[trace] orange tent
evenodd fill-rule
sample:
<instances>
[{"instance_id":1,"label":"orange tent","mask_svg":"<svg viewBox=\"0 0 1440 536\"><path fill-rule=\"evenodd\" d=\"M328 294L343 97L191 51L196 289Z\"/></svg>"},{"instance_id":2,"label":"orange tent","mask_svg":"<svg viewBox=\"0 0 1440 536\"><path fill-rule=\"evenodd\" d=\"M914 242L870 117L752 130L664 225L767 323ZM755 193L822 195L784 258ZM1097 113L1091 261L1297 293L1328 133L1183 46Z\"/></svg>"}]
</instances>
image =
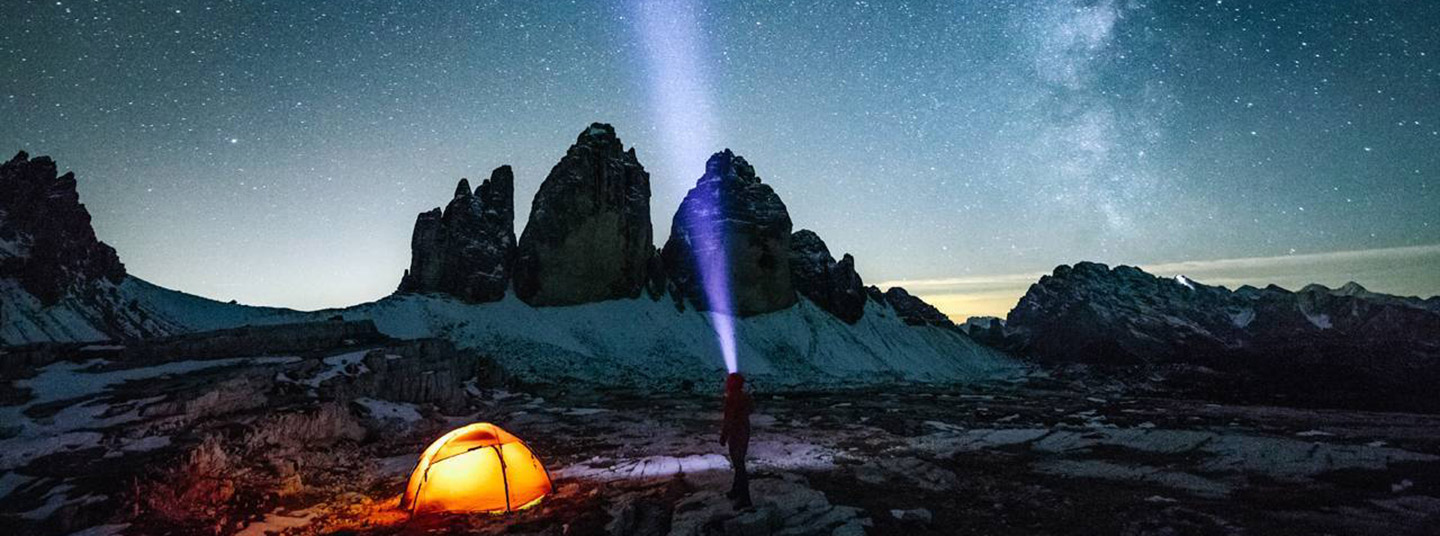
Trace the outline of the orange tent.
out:
<instances>
[{"instance_id":1,"label":"orange tent","mask_svg":"<svg viewBox=\"0 0 1440 536\"><path fill-rule=\"evenodd\" d=\"M517 437L490 423L474 423L448 432L429 446L424 452L409 480L399 506L412 512L441 512L510 511L528 507L550 492L552 487L547 471L526 444Z\"/></svg>"}]
</instances>

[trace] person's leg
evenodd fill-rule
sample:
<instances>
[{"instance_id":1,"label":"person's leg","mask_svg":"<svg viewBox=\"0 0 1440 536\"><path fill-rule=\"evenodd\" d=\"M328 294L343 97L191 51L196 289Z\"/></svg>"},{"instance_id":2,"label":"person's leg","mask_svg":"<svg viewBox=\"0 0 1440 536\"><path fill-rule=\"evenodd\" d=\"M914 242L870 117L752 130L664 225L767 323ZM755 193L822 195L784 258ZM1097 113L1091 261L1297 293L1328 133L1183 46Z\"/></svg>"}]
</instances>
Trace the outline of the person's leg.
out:
<instances>
[{"instance_id":1,"label":"person's leg","mask_svg":"<svg viewBox=\"0 0 1440 536\"><path fill-rule=\"evenodd\" d=\"M748 481L748 473L745 459L748 452L748 436L732 439L731 446L731 456L732 464L735 470L735 474L730 497L736 501L738 507L747 507L751 505L750 491Z\"/></svg>"},{"instance_id":2,"label":"person's leg","mask_svg":"<svg viewBox=\"0 0 1440 536\"><path fill-rule=\"evenodd\" d=\"M726 495L731 499L737 499L739 495L742 482L742 476L745 472L745 449L739 447L738 442L733 439L728 444L728 452L733 471L732 486Z\"/></svg>"}]
</instances>

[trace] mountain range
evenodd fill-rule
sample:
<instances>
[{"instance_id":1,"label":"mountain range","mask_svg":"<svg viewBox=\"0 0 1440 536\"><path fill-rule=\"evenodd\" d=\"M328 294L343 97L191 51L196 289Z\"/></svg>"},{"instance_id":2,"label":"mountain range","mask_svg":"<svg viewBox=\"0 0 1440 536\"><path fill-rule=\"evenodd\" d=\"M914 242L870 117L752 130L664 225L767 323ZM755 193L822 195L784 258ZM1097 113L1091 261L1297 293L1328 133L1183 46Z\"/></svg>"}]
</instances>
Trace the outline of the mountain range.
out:
<instances>
[{"instance_id":1,"label":"mountain range","mask_svg":"<svg viewBox=\"0 0 1440 536\"><path fill-rule=\"evenodd\" d=\"M1162 279L1132 267L1083 262L1057 268L1032 286L1006 319L972 319L962 326L906 289L866 287L850 254L837 260L817 233L794 227L784 202L744 158L726 149L711 156L674 216L670 234L658 248L650 219L650 175L610 125L595 123L584 129L541 183L522 233L515 234L514 172L502 165L476 186L461 178L446 205L418 214L412 234L411 261L390 297L345 308L309 312L223 303L160 287L128 274L115 250L96 239L72 173L60 175L53 160L20 153L0 167L0 278L0 338L6 346L135 340L243 326L336 320L373 322L382 334L403 339L439 337L492 356L514 376L539 381L580 380L615 384L662 383L714 375L722 364L708 309L736 315L741 368L776 382L800 385L899 380L956 381L1015 376L1029 363L1051 368L1080 367L1130 379L1163 377L1174 381L1166 389L1208 396L1282 397L1307 404L1440 409L1426 393L1440 378L1440 298L1405 298L1370 292L1354 282L1333 290L1315 284L1294 292L1279 287L1226 289L1179 277ZM695 259L722 257L733 304L709 304Z\"/></svg>"},{"instance_id":2,"label":"mountain range","mask_svg":"<svg viewBox=\"0 0 1440 536\"><path fill-rule=\"evenodd\" d=\"M1314 283L1294 292L1273 285L1263 288L1244 286L1234 290L1193 281L1183 276L1160 278L1133 267L1085 262L1059 267L1033 284L1005 320L973 321L966 328L975 339L1048 365L1085 364L1113 370L1131 369L1130 376L1145 378L1153 371L1184 380L1179 388L1202 391L1202 396L1229 395L1271 400L1277 397L1313 405L1440 410L1440 402L1433 398L1433 385L1440 385L1440 297L1425 299L1373 293L1353 281L1335 290Z\"/></svg>"},{"instance_id":3,"label":"mountain range","mask_svg":"<svg viewBox=\"0 0 1440 536\"><path fill-rule=\"evenodd\" d=\"M540 185L523 232L514 234L513 170L502 165L475 188L462 178L446 206L419 214L412 233L412 260L391 297L351 307L310 312L224 303L160 287L128 274L115 251L96 238L70 172L60 176L52 159L20 153L0 167L0 242L0 338L7 345L125 341L243 326L343 319L373 321L385 335L403 338L439 336L492 355L517 376L540 380L567 378L623 383L707 376L723 368L707 310L713 309L701 288L696 256L723 253L734 296L732 314L739 317L738 345L742 367L755 374L797 383L897 379L952 381L1009 374L1018 369L1015 360L970 339L929 305L899 289L866 288L849 254L836 261L818 234L794 229L785 205L744 158L727 150L714 154L676 214L669 238L657 249L650 220L650 179L633 148L626 148L610 125L595 123L584 129ZM700 239L706 232L726 237L723 241ZM718 244L724 251L695 251Z\"/></svg>"}]
</instances>

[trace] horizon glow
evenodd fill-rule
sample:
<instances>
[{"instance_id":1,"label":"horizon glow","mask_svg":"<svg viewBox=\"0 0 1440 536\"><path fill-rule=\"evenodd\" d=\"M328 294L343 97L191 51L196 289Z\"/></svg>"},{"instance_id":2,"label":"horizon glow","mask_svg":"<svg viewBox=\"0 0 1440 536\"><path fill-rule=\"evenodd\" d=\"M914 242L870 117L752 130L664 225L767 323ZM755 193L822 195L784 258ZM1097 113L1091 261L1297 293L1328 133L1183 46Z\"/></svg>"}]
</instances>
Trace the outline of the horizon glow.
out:
<instances>
[{"instance_id":1,"label":"horizon glow","mask_svg":"<svg viewBox=\"0 0 1440 536\"><path fill-rule=\"evenodd\" d=\"M699 4L691 0L657 1L638 0L633 5L640 42L645 52L652 114L659 127L659 138L663 147L658 177L683 177L688 163L704 160L715 146L713 131L708 78L702 66L703 42L697 37L703 34L698 20ZM691 247L709 308L709 317L728 372L738 372L733 303L728 281L723 229L717 224L712 228L690 229L695 242ZM723 210L717 197L697 208L699 212ZM663 185L668 189L683 183L676 182ZM693 217L692 221L704 223L703 219Z\"/></svg>"}]
</instances>

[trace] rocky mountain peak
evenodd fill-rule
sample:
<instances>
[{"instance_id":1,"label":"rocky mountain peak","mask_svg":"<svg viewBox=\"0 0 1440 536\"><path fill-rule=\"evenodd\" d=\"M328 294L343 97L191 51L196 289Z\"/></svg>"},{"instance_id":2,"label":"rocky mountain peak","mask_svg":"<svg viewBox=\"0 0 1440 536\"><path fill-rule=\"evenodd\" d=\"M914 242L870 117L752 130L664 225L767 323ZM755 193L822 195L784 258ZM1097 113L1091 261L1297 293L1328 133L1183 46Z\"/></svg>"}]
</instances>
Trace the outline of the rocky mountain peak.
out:
<instances>
[{"instance_id":1,"label":"rocky mountain peak","mask_svg":"<svg viewBox=\"0 0 1440 536\"><path fill-rule=\"evenodd\" d=\"M616 158L623 158L627 156L633 160L635 156L633 147L627 150L612 125L597 122L590 125L578 135L575 143L567 152L567 156L577 151L593 152Z\"/></svg>"},{"instance_id":2,"label":"rocky mountain peak","mask_svg":"<svg viewBox=\"0 0 1440 536\"><path fill-rule=\"evenodd\" d=\"M419 215L412 235L412 260L410 269L403 276L397 292L442 292L474 303L501 300L509 286L516 244L513 228L513 173L508 165L493 170L491 177L472 194L467 178L459 180L452 199L443 210L437 208Z\"/></svg>"},{"instance_id":3,"label":"rocky mountain peak","mask_svg":"<svg viewBox=\"0 0 1440 536\"><path fill-rule=\"evenodd\" d=\"M1359 296L1371 293L1366 288L1354 281L1349 281L1335 291L1339 294L1349 296Z\"/></svg>"},{"instance_id":4,"label":"rocky mountain peak","mask_svg":"<svg viewBox=\"0 0 1440 536\"><path fill-rule=\"evenodd\" d=\"M54 304L70 291L91 282L102 280L119 283L127 274L114 249L95 238L89 212L79 200L74 173L59 174L54 160L44 156L32 158L22 151L0 166L0 205L0 277L16 278L24 288L44 304Z\"/></svg>"},{"instance_id":5,"label":"rocky mountain peak","mask_svg":"<svg viewBox=\"0 0 1440 536\"><path fill-rule=\"evenodd\" d=\"M553 167L534 198L529 219L519 241L515 285L517 295L531 305L568 305L639 296L645 285L654 250L649 208L650 192L649 176L632 150L626 151L611 125L596 122L583 131L558 164Z\"/></svg>"},{"instance_id":6,"label":"rocky mountain peak","mask_svg":"<svg viewBox=\"0 0 1440 536\"><path fill-rule=\"evenodd\" d=\"M737 181L743 184L752 184L759 183L760 179L756 174L755 169L742 157L735 154L728 148L714 154L707 160L705 173L700 180L701 182L712 181Z\"/></svg>"},{"instance_id":7,"label":"rocky mountain peak","mask_svg":"<svg viewBox=\"0 0 1440 536\"><path fill-rule=\"evenodd\" d=\"M912 295L902 287L891 287L883 293L885 300L905 323L912 325L926 325L953 328L956 327L951 319L937 308L918 297Z\"/></svg>"},{"instance_id":8,"label":"rocky mountain peak","mask_svg":"<svg viewBox=\"0 0 1440 536\"><path fill-rule=\"evenodd\" d=\"M487 217L498 224L508 225L513 234L514 204L513 200L514 182L514 174L510 165L503 165L493 170L490 178L482 182L480 186L476 188L474 196L479 199L481 205L487 213Z\"/></svg>"},{"instance_id":9,"label":"rocky mountain peak","mask_svg":"<svg viewBox=\"0 0 1440 536\"><path fill-rule=\"evenodd\" d=\"M594 122L578 135L576 145L583 145L597 143L608 144L610 143L619 144L619 139L613 126L606 123Z\"/></svg>"},{"instance_id":10,"label":"rocky mountain peak","mask_svg":"<svg viewBox=\"0 0 1440 536\"><path fill-rule=\"evenodd\" d=\"M863 316L866 296L862 279L855 270L853 257L846 253L838 263L832 256L823 240L813 231L803 229L791 235L790 265L792 279L796 291L827 311L848 323L854 324Z\"/></svg>"},{"instance_id":11,"label":"rocky mountain peak","mask_svg":"<svg viewBox=\"0 0 1440 536\"><path fill-rule=\"evenodd\" d=\"M794 305L797 299L792 282L790 265L792 223L785 205L771 187L762 183L752 167L743 158L727 150L714 154L707 162L706 171L687 194L674 217L670 236L662 252L664 265L677 291L677 300L687 300L704 311L710 307L703 293L697 261L701 258L724 258L730 287L734 295L734 313L744 316L774 311Z\"/></svg>"}]
</instances>

